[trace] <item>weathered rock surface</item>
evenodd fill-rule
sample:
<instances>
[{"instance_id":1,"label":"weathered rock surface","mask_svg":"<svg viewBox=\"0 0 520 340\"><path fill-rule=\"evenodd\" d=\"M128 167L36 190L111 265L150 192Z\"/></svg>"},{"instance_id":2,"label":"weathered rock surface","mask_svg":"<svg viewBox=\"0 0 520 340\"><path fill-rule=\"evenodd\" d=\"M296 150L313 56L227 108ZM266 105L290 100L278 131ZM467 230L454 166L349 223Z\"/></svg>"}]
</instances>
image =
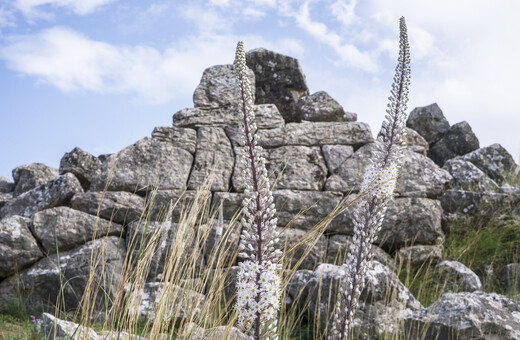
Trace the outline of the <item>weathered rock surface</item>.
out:
<instances>
[{"instance_id":1,"label":"weathered rock surface","mask_svg":"<svg viewBox=\"0 0 520 340\"><path fill-rule=\"evenodd\" d=\"M1 208L8 202L13 199L13 193L11 192L7 193L0 193L0 208Z\"/></svg>"},{"instance_id":2,"label":"weathered rock surface","mask_svg":"<svg viewBox=\"0 0 520 340\"><path fill-rule=\"evenodd\" d=\"M1 256L0 267L0 278L6 277L35 262L43 255L29 229L29 220L20 216L11 216L0 220L0 252Z\"/></svg>"},{"instance_id":3,"label":"weathered rock surface","mask_svg":"<svg viewBox=\"0 0 520 340\"><path fill-rule=\"evenodd\" d=\"M418 132L422 136L423 136L428 143L434 143L443 137L445 133L449 130L450 124L444 116L442 111L436 103L434 103L424 107L417 107L410 113L406 123L406 126Z\"/></svg>"},{"instance_id":4,"label":"weathered rock surface","mask_svg":"<svg viewBox=\"0 0 520 340\"><path fill-rule=\"evenodd\" d=\"M265 148L272 148L290 145L313 146L318 146L335 144L344 145L350 145L357 147L374 141L370 128L366 123L358 122L304 122L300 123L291 123L284 126L272 129L259 129L257 133L259 145ZM227 132L234 145L238 145L240 132L239 129L226 129Z\"/></svg>"},{"instance_id":5,"label":"weathered rock surface","mask_svg":"<svg viewBox=\"0 0 520 340\"><path fill-rule=\"evenodd\" d=\"M512 292L516 292L520 291L520 263L510 263L502 268L498 274L498 279L502 289L505 292L511 291Z\"/></svg>"},{"instance_id":6,"label":"weathered rock surface","mask_svg":"<svg viewBox=\"0 0 520 340\"><path fill-rule=\"evenodd\" d=\"M284 254L291 264L291 269L299 263L298 269L307 269L312 270L319 264L325 261L325 259L327 248L327 241L326 237L322 235L316 240L312 239L307 241L302 241L308 232L299 229L287 228L284 232L280 227L278 230L279 234L279 242L277 246ZM292 247L296 247L294 251L290 252L289 251Z\"/></svg>"},{"instance_id":7,"label":"weathered rock surface","mask_svg":"<svg viewBox=\"0 0 520 340\"><path fill-rule=\"evenodd\" d=\"M399 249L396 253L396 257L400 263L400 268L407 269L407 268L416 269L424 265L427 267L439 263L442 259L443 249L443 245L413 245L415 246L406 247Z\"/></svg>"},{"instance_id":8,"label":"weathered rock surface","mask_svg":"<svg viewBox=\"0 0 520 340\"><path fill-rule=\"evenodd\" d=\"M24 271L20 272L19 277L11 276L0 283L0 312L7 312L9 308L19 301L19 293L27 303L28 312L37 316L45 312L54 313L54 307L60 295L60 308L62 312L72 311L78 308L80 301L89 281L89 275L93 275L93 281L98 285L100 290L96 297L94 311L100 311L107 307L118 293L122 282L122 270L126 251L123 242L117 237L107 237L93 241L67 252L60 253L59 257L55 254L46 257ZM95 262L99 257L99 264L95 269L91 268L90 263L92 256Z\"/></svg>"},{"instance_id":9,"label":"weathered rock surface","mask_svg":"<svg viewBox=\"0 0 520 340\"><path fill-rule=\"evenodd\" d=\"M143 320L150 320L154 322L159 311L158 306L159 303L166 307L160 313L161 322L180 322L191 319L200 312L205 299L205 295L171 284L156 282L149 282L143 285L143 289L137 289L126 293L129 294L129 314L134 315Z\"/></svg>"},{"instance_id":10,"label":"weathered rock surface","mask_svg":"<svg viewBox=\"0 0 520 340\"><path fill-rule=\"evenodd\" d=\"M426 339L520 339L520 302L509 299L495 293L486 293L478 291L471 293L446 293L436 302L430 306L403 318L404 323L405 337L411 339L419 338Z\"/></svg>"},{"instance_id":11,"label":"weathered rock surface","mask_svg":"<svg viewBox=\"0 0 520 340\"><path fill-rule=\"evenodd\" d=\"M58 170L52 167L46 165L42 163L30 163L32 164L23 165L18 167L14 169L12 173L15 185L14 190L14 196L17 196L21 194L37 187L51 180L55 179L59 175Z\"/></svg>"},{"instance_id":12,"label":"weathered rock surface","mask_svg":"<svg viewBox=\"0 0 520 340\"><path fill-rule=\"evenodd\" d=\"M99 191L103 191L108 180L107 190L112 191L126 191L133 192L152 189L154 186L158 186L162 189L185 189L193 159L193 156L187 151L183 149L175 147L171 144L146 137L134 144L111 156L104 162L100 168L100 172L96 177L92 183L92 190Z\"/></svg>"},{"instance_id":13,"label":"weathered rock surface","mask_svg":"<svg viewBox=\"0 0 520 340\"><path fill-rule=\"evenodd\" d=\"M268 149L264 150L263 155L266 160L266 168L268 172L271 186L276 182L276 189L289 189L310 190L321 191L327 176L327 168L319 147L293 146L285 146L272 149ZM242 173L245 168L244 164L236 161L232 179L233 187L235 191L244 192L245 186L242 177ZM236 153L243 152L242 147L235 147Z\"/></svg>"},{"instance_id":14,"label":"weathered rock surface","mask_svg":"<svg viewBox=\"0 0 520 340\"><path fill-rule=\"evenodd\" d=\"M466 154L479 148L479 143L478 139L467 122L463 121L452 126L450 128L441 139L434 144L430 149L428 155L434 162L440 166L443 166L446 161L460 155Z\"/></svg>"},{"instance_id":15,"label":"weathered rock surface","mask_svg":"<svg viewBox=\"0 0 520 340\"><path fill-rule=\"evenodd\" d=\"M475 215L484 216L488 215L493 212L511 208L511 195L506 194L487 192L475 192L459 190L448 190L441 198L440 202L441 202L443 210L446 215L453 214Z\"/></svg>"},{"instance_id":16,"label":"weathered rock surface","mask_svg":"<svg viewBox=\"0 0 520 340\"><path fill-rule=\"evenodd\" d=\"M323 122L330 122L353 121L357 121L357 114L344 111L343 107L325 91L320 91L311 95L300 98L297 104L297 108L302 119L306 121Z\"/></svg>"},{"instance_id":17,"label":"weathered rock surface","mask_svg":"<svg viewBox=\"0 0 520 340\"><path fill-rule=\"evenodd\" d=\"M354 316L353 331L354 336L361 336L365 333L372 338L384 332L392 333L396 331L394 322L397 318L407 316L423 307L420 304L389 268L374 260L365 277L366 286L363 290L360 297L360 307ZM338 291L338 286L341 278L346 275L345 266L337 266L329 264L321 264L316 269L305 287L301 301L309 300L309 311L312 317L323 330L332 326L330 316L333 312Z\"/></svg>"},{"instance_id":18,"label":"weathered rock surface","mask_svg":"<svg viewBox=\"0 0 520 340\"><path fill-rule=\"evenodd\" d=\"M241 121L241 109L237 106L229 106L231 107L208 108L187 108L179 111L173 115L173 127L196 128L204 126L219 127L237 127ZM257 127L261 129L268 129L277 128L284 125L284 121L277 107L273 104L253 105L253 111L255 114Z\"/></svg>"},{"instance_id":19,"label":"weathered rock surface","mask_svg":"<svg viewBox=\"0 0 520 340\"><path fill-rule=\"evenodd\" d=\"M301 121L301 117L298 112L296 104L301 97L309 94L308 88L306 84L305 77L297 59L292 58L278 53L261 48L249 50L246 54L246 61L247 65L255 74L255 86L254 84L256 98L255 103L260 104L272 103L276 105L284 118L286 122L297 122Z\"/></svg>"},{"instance_id":20,"label":"weathered rock surface","mask_svg":"<svg viewBox=\"0 0 520 340\"><path fill-rule=\"evenodd\" d=\"M201 190L197 191L193 190L158 190L148 194L146 199L149 203L152 210L150 218L156 221L165 221L169 210L171 206L171 222L179 222L182 216L186 216L190 214L199 214L201 219L205 218L209 212L209 210L211 203L211 192Z\"/></svg>"},{"instance_id":21,"label":"weathered rock surface","mask_svg":"<svg viewBox=\"0 0 520 340\"><path fill-rule=\"evenodd\" d=\"M233 65L229 64L224 65L216 65L205 69L199 84L195 90L193 96L194 107L219 107L237 105L240 99L239 87L237 82ZM255 83L255 76L252 70L247 69L247 77L252 87ZM252 92L253 100L254 103L254 92Z\"/></svg>"},{"instance_id":22,"label":"weathered rock surface","mask_svg":"<svg viewBox=\"0 0 520 340\"><path fill-rule=\"evenodd\" d=\"M349 145L323 145L321 148L322 153L326 163L330 175L331 174L336 174L338 170L346 160L352 156L354 152L354 148Z\"/></svg>"},{"instance_id":23,"label":"weathered rock surface","mask_svg":"<svg viewBox=\"0 0 520 340\"><path fill-rule=\"evenodd\" d=\"M289 280L286 287L286 294L287 292L289 302L288 305L295 303L301 304L305 303L304 299L302 300L306 293L304 289L308 282L313 276L313 270L302 269L295 271L293 275Z\"/></svg>"},{"instance_id":24,"label":"weathered rock surface","mask_svg":"<svg viewBox=\"0 0 520 340\"><path fill-rule=\"evenodd\" d=\"M496 143L479 149L462 156L462 159L472 163L492 179L501 184L505 177L508 173L518 168L511 154L499 144Z\"/></svg>"},{"instance_id":25,"label":"weathered rock surface","mask_svg":"<svg viewBox=\"0 0 520 340\"><path fill-rule=\"evenodd\" d=\"M35 326L36 331L40 333L43 339L66 340L78 340L82 339L95 340L102 339L95 331L91 329L72 322L59 319L48 313L43 313L37 320Z\"/></svg>"},{"instance_id":26,"label":"weathered rock surface","mask_svg":"<svg viewBox=\"0 0 520 340\"><path fill-rule=\"evenodd\" d=\"M481 281L477 275L462 263L455 261L444 261L435 266L436 280L444 289L456 292L466 291L471 292L482 289Z\"/></svg>"},{"instance_id":27,"label":"weathered rock surface","mask_svg":"<svg viewBox=\"0 0 520 340\"><path fill-rule=\"evenodd\" d=\"M92 240L94 237L99 238L109 236L120 236L122 231L122 225L98 218L90 214L66 207L57 207L37 212L33 218L32 229L36 238L41 244L47 253L55 253L57 249L61 251L69 250L75 247Z\"/></svg>"},{"instance_id":28,"label":"weathered rock surface","mask_svg":"<svg viewBox=\"0 0 520 340\"><path fill-rule=\"evenodd\" d=\"M211 211L216 211L222 204L222 214L224 220L232 220L236 217L235 214L240 213L242 208L241 204L243 200L247 197L246 194L242 193L216 192L213 195Z\"/></svg>"},{"instance_id":29,"label":"weathered rock surface","mask_svg":"<svg viewBox=\"0 0 520 340\"><path fill-rule=\"evenodd\" d=\"M0 176L0 193L11 193L14 189L14 184L12 181L1 175Z\"/></svg>"},{"instance_id":30,"label":"weathered rock surface","mask_svg":"<svg viewBox=\"0 0 520 340\"><path fill-rule=\"evenodd\" d=\"M89 153L76 146L71 152L65 154L61 159L59 171L60 175L70 172L76 176L85 190L90 189L90 184L96 171L101 165L101 161Z\"/></svg>"},{"instance_id":31,"label":"weathered rock surface","mask_svg":"<svg viewBox=\"0 0 520 340\"><path fill-rule=\"evenodd\" d=\"M453 178L451 184L451 188L463 190L482 192L496 192L498 189L498 185L472 163L459 158L451 159L445 162L443 168L449 172Z\"/></svg>"},{"instance_id":32,"label":"weathered rock surface","mask_svg":"<svg viewBox=\"0 0 520 340\"><path fill-rule=\"evenodd\" d=\"M205 329L193 323L188 323L184 329L179 339L180 340L220 340L224 339L235 340L246 340L251 339L241 332L238 328L229 326L221 326L205 330Z\"/></svg>"},{"instance_id":33,"label":"weathered rock surface","mask_svg":"<svg viewBox=\"0 0 520 340\"><path fill-rule=\"evenodd\" d=\"M429 143L416 131L408 127L404 127L403 141L407 148L413 151L421 154L424 156L426 156L429 149Z\"/></svg>"},{"instance_id":34,"label":"weathered rock surface","mask_svg":"<svg viewBox=\"0 0 520 340\"><path fill-rule=\"evenodd\" d=\"M73 209L85 212L97 217L99 209L99 217L120 224L127 224L133 221L140 219L145 207L145 200L138 195L127 192L89 192L77 194L71 199L71 205Z\"/></svg>"},{"instance_id":35,"label":"weathered rock surface","mask_svg":"<svg viewBox=\"0 0 520 340\"><path fill-rule=\"evenodd\" d=\"M234 162L234 153L229 140L223 128L213 127L202 127L198 129L197 144L195 159L188 184L188 189L193 190L199 189L203 185L204 181L210 178L211 184L210 191L227 191L230 183Z\"/></svg>"},{"instance_id":36,"label":"weathered rock surface","mask_svg":"<svg viewBox=\"0 0 520 340\"><path fill-rule=\"evenodd\" d=\"M450 181L451 177L447 171L440 168L429 159L419 154L407 149L402 149L402 161L398 180L396 185L395 192L402 196L437 198L440 197L447 188ZM365 170L369 163L371 156L377 149L377 144L374 143L365 145L358 150L337 169L336 174L329 177L325 185L325 190L345 192L359 191L360 189Z\"/></svg>"},{"instance_id":37,"label":"weathered rock surface","mask_svg":"<svg viewBox=\"0 0 520 340\"><path fill-rule=\"evenodd\" d=\"M35 213L42 210L68 204L73 195L84 192L77 178L72 173L67 173L45 183L20 195L6 203L0 210L0 218L13 215L18 215L26 217L30 217Z\"/></svg>"},{"instance_id":38,"label":"weathered rock surface","mask_svg":"<svg viewBox=\"0 0 520 340\"><path fill-rule=\"evenodd\" d=\"M333 235L328 238L327 256L326 257L325 262L337 265L341 265L345 262L351 241L351 237L344 235ZM394 260L390 255L380 248L372 244L371 249L372 259L377 261L381 263L390 268L397 268Z\"/></svg>"},{"instance_id":39,"label":"weathered rock surface","mask_svg":"<svg viewBox=\"0 0 520 340\"><path fill-rule=\"evenodd\" d=\"M197 130L190 128L185 128L174 126L172 127L157 127L153 129L152 135L152 139L156 139L162 142L171 143L174 147L183 149L193 154L194 154L196 150L197 136Z\"/></svg>"},{"instance_id":40,"label":"weathered rock surface","mask_svg":"<svg viewBox=\"0 0 520 340\"><path fill-rule=\"evenodd\" d=\"M237 255L239 251L239 242L242 228L240 223L236 222L232 223L228 220L223 220L223 213L222 216L222 220L213 221L213 224L206 224L199 226L198 232L201 233L201 238L204 242L203 248L205 263L212 268L232 266L236 264Z\"/></svg>"}]
</instances>

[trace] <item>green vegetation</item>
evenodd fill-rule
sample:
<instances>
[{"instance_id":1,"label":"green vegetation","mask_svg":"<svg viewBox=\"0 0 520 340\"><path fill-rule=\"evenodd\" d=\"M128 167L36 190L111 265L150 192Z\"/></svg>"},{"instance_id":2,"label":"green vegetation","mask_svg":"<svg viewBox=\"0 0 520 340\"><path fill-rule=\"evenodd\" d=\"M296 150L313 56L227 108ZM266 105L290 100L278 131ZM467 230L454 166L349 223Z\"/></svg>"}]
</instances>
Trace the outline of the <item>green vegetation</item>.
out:
<instances>
[{"instance_id":1,"label":"green vegetation","mask_svg":"<svg viewBox=\"0 0 520 340\"><path fill-rule=\"evenodd\" d=\"M38 335L34 329L34 325L29 319L28 314L22 315L12 315L0 314L0 340L33 340L40 339Z\"/></svg>"}]
</instances>

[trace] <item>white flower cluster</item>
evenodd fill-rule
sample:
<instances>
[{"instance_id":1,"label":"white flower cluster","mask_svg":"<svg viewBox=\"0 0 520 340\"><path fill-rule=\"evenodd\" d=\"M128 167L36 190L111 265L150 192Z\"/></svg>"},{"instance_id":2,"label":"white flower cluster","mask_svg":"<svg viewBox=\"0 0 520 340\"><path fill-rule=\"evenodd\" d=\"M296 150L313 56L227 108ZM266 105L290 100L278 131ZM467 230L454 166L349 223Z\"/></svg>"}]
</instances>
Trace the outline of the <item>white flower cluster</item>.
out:
<instances>
[{"instance_id":1,"label":"white flower cluster","mask_svg":"<svg viewBox=\"0 0 520 340\"><path fill-rule=\"evenodd\" d=\"M252 261L244 261L239 264L239 269L237 287L238 290L236 307L238 312L238 326L246 331L249 335L253 335L251 331L255 328L254 324L258 321L265 328L261 333L268 333L272 334L272 339L277 339L276 331L277 319L277 315L279 307L280 291L280 278L277 272L278 266L270 262L266 262L262 265ZM256 298L259 295L260 299Z\"/></svg>"},{"instance_id":2,"label":"white flower cluster","mask_svg":"<svg viewBox=\"0 0 520 340\"><path fill-rule=\"evenodd\" d=\"M342 281L337 298L331 332L328 339L348 339L353 318L358 306L359 297L364 286L366 273L368 269L371 247L381 227L386 210L386 202L393 197L399 170L400 151L399 146L402 142L401 137L404 129L406 116L406 105L408 98L408 89L410 82L410 59L405 20L401 17L400 24L400 53L388 105L387 114L378 138L381 143L373 158L372 162L366 169L360 192L360 198L353 216L354 228L354 233L346 261L346 274Z\"/></svg>"},{"instance_id":3,"label":"white flower cluster","mask_svg":"<svg viewBox=\"0 0 520 340\"><path fill-rule=\"evenodd\" d=\"M278 238L276 227L275 209L269 180L261 147L257 145L256 128L251 89L247 76L247 70L245 54L243 43L239 42L237 46L236 57L234 65L240 92L242 113L241 128L242 132L241 141L243 148L239 154L239 160L244 166L242 177L246 187L245 191L246 197L243 201L242 233L239 246L240 251L239 257L246 259L240 266L237 289L238 295L236 307L239 317L239 326L246 333L257 339L277 339L276 330L276 320L279 308L280 288L280 281L277 271L281 269L281 265L276 263L281 255L281 251L275 248Z\"/></svg>"}]
</instances>

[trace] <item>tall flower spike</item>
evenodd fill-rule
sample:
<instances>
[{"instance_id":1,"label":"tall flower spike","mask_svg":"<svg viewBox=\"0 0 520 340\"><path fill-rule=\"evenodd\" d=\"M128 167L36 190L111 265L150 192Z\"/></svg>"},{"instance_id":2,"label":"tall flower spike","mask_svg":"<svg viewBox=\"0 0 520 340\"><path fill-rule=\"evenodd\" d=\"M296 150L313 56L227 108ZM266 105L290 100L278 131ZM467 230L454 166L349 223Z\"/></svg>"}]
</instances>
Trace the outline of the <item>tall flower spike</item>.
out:
<instances>
[{"instance_id":1,"label":"tall flower spike","mask_svg":"<svg viewBox=\"0 0 520 340\"><path fill-rule=\"evenodd\" d=\"M281 253L273 247L277 240L275 212L274 204L261 147L256 144L256 128L251 89L247 76L247 68L243 43L239 42L237 46L236 55L234 66L240 93L241 118L241 141L243 148L239 154L240 161L246 166L243 175L247 196L243 201L242 233L239 248L241 252L239 256L246 258L239 265L236 309L238 313L238 326L247 334L256 340L265 339L277 339L277 330L276 326L280 295L280 279L277 273L281 266L277 263Z\"/></svg>"},{"instance_id":2,"label":"tall flower spike","mask_svg":"<svg viewBox=\"0 0 520 340\"><path fill-rule=\"evenodd\" d=\"M408 97L408 90L410 83L410 56L406 25L404 17L400 17L400 49L398 61L385 118L378 138L380 142L378 149L373 156L372 162L366 169L353 219L354 225L354 237L350 244L345 266L346 274L341 282L334 313L334 317L331 332L329 339L340 340L348 340L354 315L357 309L360 294L364 287L365 277L369 264L371 245L375 240L380 229L386 210L386 203L392 199L399 169L401 138L404 130Z\"/></svg>"}]
</instances>

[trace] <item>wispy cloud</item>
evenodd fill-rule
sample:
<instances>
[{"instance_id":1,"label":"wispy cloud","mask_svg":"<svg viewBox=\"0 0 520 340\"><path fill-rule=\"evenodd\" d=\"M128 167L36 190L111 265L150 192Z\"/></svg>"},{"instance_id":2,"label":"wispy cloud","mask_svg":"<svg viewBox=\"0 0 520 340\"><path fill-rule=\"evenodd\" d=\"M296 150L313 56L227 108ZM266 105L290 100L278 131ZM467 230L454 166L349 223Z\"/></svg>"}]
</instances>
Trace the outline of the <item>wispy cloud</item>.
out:
<instances>
[{"instance_id":1,"label":"wispy cloud","mask_svg":"<svg viewBox=\"0 0 520 340\"><path fill-rule=\"evenodd\" d=\"M13 6L22 12L27 17L33 18L34 17L48 16L51 13L46 12L44 8L47 7L63 7L71 9L75 13L79 15L86 15L107 4L117 0L14 0Z\"/></svg>"}]
</instances>

